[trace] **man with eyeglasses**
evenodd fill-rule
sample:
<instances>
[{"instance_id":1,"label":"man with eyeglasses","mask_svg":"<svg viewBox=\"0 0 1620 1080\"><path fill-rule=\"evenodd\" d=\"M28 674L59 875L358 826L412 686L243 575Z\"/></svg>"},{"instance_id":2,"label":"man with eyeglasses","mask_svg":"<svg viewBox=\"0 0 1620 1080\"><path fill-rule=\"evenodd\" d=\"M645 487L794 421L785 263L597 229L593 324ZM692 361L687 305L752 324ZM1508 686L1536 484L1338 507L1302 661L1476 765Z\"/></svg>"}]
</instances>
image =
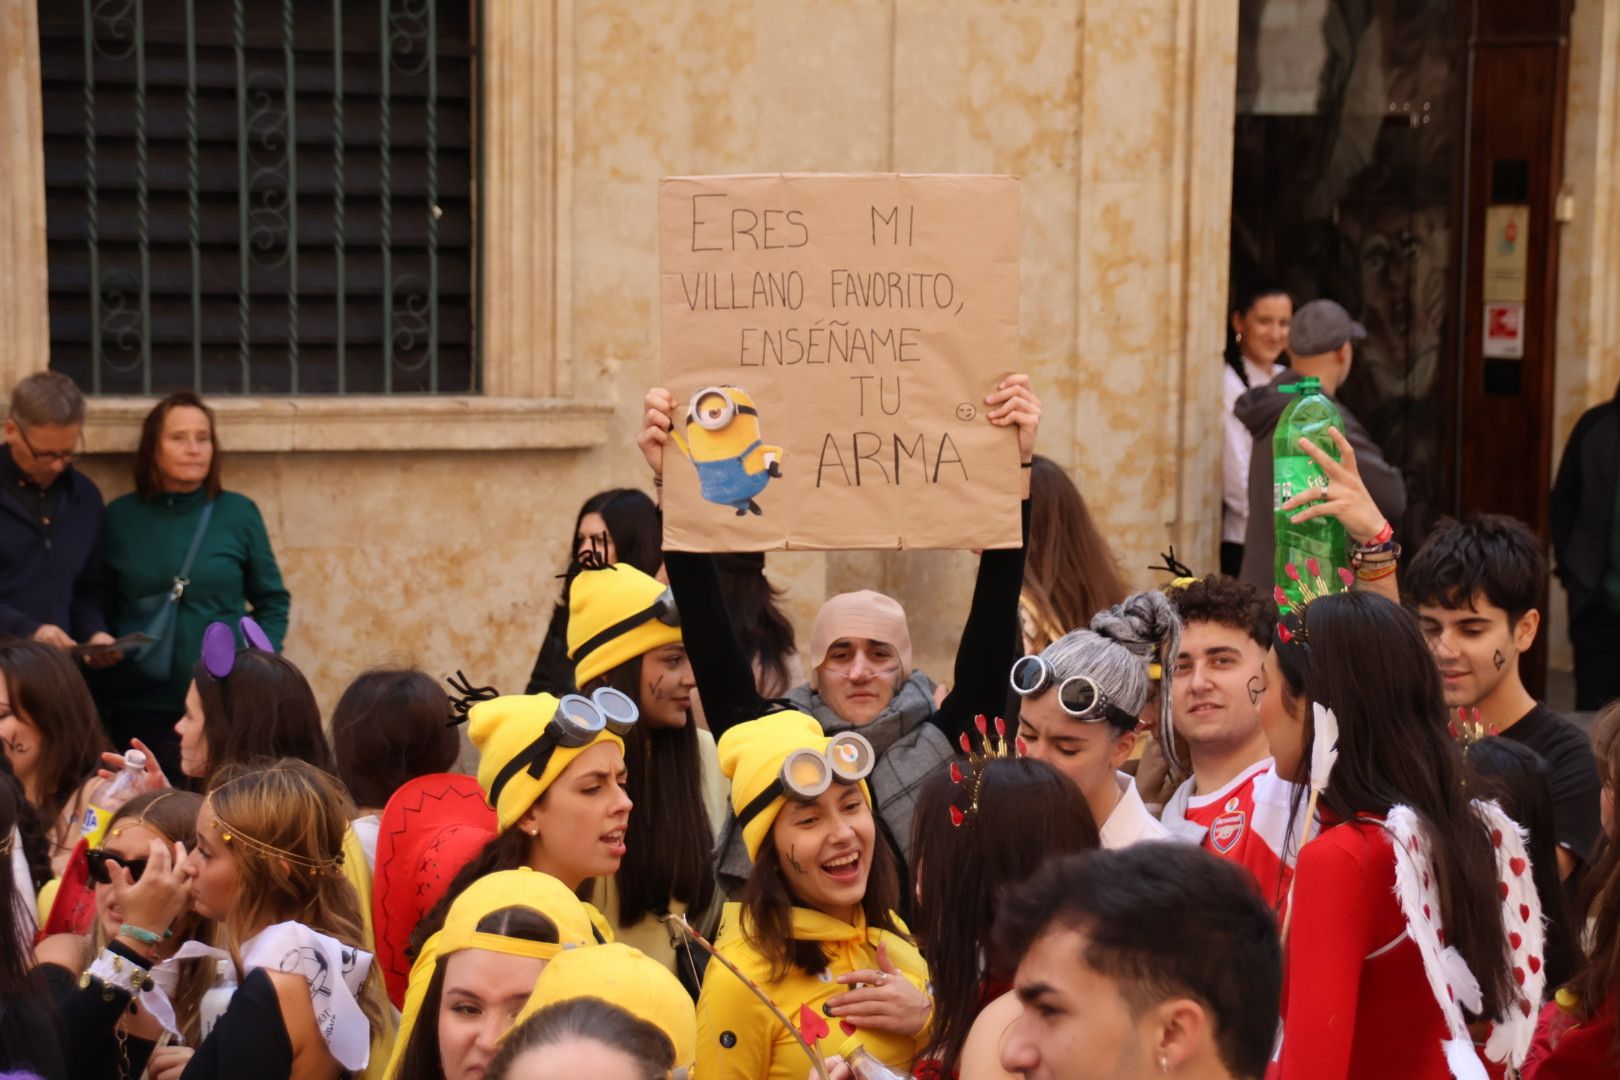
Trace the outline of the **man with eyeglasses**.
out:
<instances>
[{"instance_id":1,"label":"man with eyeglasses","mask_svg":"<svg viewBox=\"0 0 1620 1080\"><path fill-rule=\"evenodd\" d=\"M40 372L23 378L13 390L3 432L8 452L0 455L0 635L26 637L67 650L82 642L91 645L112 644L103 609L101 551L104 502L97 486L72 466L78 455L85 413L84 399L72 380L57 372ZM86 660L97 667L117 661L117 655L109 653Z\"/></svg>"}]
</instances>

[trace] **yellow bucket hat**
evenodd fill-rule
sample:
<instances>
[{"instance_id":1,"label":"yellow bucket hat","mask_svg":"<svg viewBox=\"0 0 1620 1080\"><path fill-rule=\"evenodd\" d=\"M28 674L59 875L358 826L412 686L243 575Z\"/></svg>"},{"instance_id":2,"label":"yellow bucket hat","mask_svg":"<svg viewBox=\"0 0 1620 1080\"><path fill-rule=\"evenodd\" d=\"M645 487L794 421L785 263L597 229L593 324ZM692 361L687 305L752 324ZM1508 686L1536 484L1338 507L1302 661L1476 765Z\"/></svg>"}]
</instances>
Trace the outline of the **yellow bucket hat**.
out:
<instances>
[{"instance_id":1,"label":"yellow bucket hat","mask_svg":"<svg viewBox=\"0 0 1620 1080\"><path fill-rule=\"evenodd\" d=\"M828 738L814 718L800 711L775 712L729 729L721 738L717 747L720 770L731 782L730 797L750 859L756 859L760 848L787 799L790 788L800 797L813 798L836 780L859 782L869 803L871 796L864 782L876 757L871 744L859 733L847 732Z\"/></svg>"},{"instance_id":2,"label":"yellow bucket hat","mask_svg":"<svg viewBox=\"0 0 1620 1080\"><path fill-rule=\"evenodd\" d=\"M548 694L501 696L472 705L467 714L469 736L479 752L478 781L490 806L496 810L498 832L505 832L537 801L574 759L601 741L611 741L623 752L624 740L606 726L581 746L569 746L558 743L551 728L559 706L559 699Z\"/></svg>"},{"instance_id":3,"label":"yellow bucket hat","mask_svg":"<svg viewBox=\"0 0 1620 1080\"><path fill-rule=\"evenodd\" d=\"M548 964L537 981L532 994L514 1022L514 1029L540 1009L566 1001L586 997L602 999L654 1025L670 1039L675 1051L675 1070L690 1069L696 1064L697 1028L694 1002L676 977L663 965L624 943L612 943L563 954Z\"/></svg>"},{"instance_id":4,"label":"yellow bucket hat","mask_svg":"<svg viewBox=\"0 0 1620 1080\"><path fill-rule=\"evenodd\" d=\"M527 868L492 873L476 880L451 903L443 927L426 941L412 967L399 1030L384 1080L397 1078L441 957L467 949L481 949L508 955L552 961L566 950L595 945L596 939L587 907L559 880ZM558 929L558 943L548 943L478 931L478 924L490 914L509 908L529 909L548 919Z\"/></svg>"},{"instance_id":5,"label":"yellow bucket hat","mask_svg":"<svg viewBox=\"0 0 1620 1080\"><path fill-rule=\"evenodd\" d=\"M617 666L657 648L682 641L678 618L668 587L629 564L619 563L607 568L581 571L571 583L567 641L569 658L575 663L575 683L582 687Z\"/></svg>"}]
</instances>

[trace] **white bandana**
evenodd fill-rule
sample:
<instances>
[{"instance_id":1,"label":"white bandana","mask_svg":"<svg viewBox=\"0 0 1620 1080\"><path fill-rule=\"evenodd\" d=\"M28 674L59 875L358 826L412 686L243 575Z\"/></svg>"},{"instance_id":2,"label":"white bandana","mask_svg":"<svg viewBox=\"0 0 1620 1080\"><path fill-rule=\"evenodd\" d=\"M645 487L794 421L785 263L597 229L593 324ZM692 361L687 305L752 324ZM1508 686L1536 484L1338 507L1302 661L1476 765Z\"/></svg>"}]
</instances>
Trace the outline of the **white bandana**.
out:
<instances>
[{"instance_id":1,"label":"white bandana","mask_svg":"<svg viewBox=\"0 0 1620 1080\"><path fill-rule=\"evenodd\" d=\"M295 922L282 922L266 928L243 944L241 951L244 975L258 968L302 975L307 981L318 1028L333 1057L350 1073L363 1070L369 1061L371 1029L358 1001L373 958L370 954ZM179 1033L169 995L174 992L179 976L179 960L203 958L228 958L228 952L192 940L183 944L174 956L155 966L151 973L156 988L140 994L140 1004L169 1032Z\"/></svg>"}]
</instances>

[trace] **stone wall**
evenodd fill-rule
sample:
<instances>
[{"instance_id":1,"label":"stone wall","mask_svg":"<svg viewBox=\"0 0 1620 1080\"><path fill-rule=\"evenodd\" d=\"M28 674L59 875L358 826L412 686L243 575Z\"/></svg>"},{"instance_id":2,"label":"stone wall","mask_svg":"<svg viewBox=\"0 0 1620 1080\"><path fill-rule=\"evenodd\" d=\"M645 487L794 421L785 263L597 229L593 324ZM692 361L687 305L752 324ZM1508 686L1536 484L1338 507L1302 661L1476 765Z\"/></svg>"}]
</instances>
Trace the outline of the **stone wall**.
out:
<instances>
[{"instance_id":1,"label":"stone wall","mask_svg":"<svg viewBox=\"0 0 1620 1080\"><path fill-rule=\"evenodd\" d=\"M324 419L297 403L232 403L222 420L228 484L260 503L294 598L289 649L328 706L360 666L399 658L519 689L543 629L577 504L600 487L646 482L633 442L643 390L658 380L656 180L667 173L875 170L1014 173L1023 177L1022 350L1046 407L1041 450L1071 468L1133 581L1155 581L1145 568L1171 542L1195 566L1214 567L1218 530L1219 366L1225 286L1237 0L1032 0L1014 5L928 0L804 4L779 0L637 4L619 0L485 0L491 144L486 148L486 206L505 217L485 254L503 273L485 282L486 386L514 400L498 417L475 401L462 414L399 418L399 403L366 399ZM831 591L866 585L893 590L910 608L918 661L945 677L973 582L968 553L777 555L770 562L804 638L818 603ZM110 496L129 489L128 462L139 401L103 405L88 431L95 456L86 467ZM0 267L0 323L42 299L38 286L12 291L14 267ZM6 378L42 365L43 355L6 356ZM34 0L0 0L0 15L29 21ZM34 214L25 183L0 197ZM26 49L29 33L7 31L5 48ZM8 77L6 116L25 87ZM537 185L544 198L513 200L524 185Z\"/></svg>"}]
</instances>

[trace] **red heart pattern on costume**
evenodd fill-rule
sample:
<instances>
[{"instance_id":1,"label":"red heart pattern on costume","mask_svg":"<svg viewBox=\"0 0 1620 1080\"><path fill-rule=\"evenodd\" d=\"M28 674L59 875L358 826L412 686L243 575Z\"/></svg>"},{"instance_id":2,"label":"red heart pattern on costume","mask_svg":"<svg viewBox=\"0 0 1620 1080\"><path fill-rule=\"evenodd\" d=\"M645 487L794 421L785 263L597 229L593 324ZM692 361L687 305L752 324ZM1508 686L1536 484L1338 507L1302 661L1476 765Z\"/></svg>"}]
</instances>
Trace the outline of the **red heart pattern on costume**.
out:
<instances>
[{"instance_id":1,"label":"red heart pattern on costume","mask_svg":"<svg viewBox=\"0 0 1620 1080\"><path fill-rule=\"evenodd\" d=\"M853 1024L846 1020L839 1020L839 1027L842 1033L846 1036L853 1036L858 1029Z\"/></svg>"},{"instance_id":2,"label":"red heart pattern on costume","mask_svg":"<svg viewBox=\"0 0 1620 1080\"><path fill-rule=\"evenodd\" d=\"M1515 966L1513 969L1513 974L1518 985L1522 986L1525 981L1525 974L1522 968Z\"/></svg>"},{"instance_id":3,"label":"red heart pattern on costume","mask_svg":"<svg viewBox=\"0 0 1620 1080\"><path fill-rule=\"evenodd\" d=\"M1510 932L1509 936L1511 948L1518 951L1522 944L1522 936L1516 932Z\"/></svg>"},{"instance_id":4,"label":"red heart pattern on costume","mask_svg":"<svg viewBox=\"0 0 1620 1080\"><path fill-rule=\"evenodd\" d=\"M1522 876L1523 873L1527 866L1526 859L1516 857L1509 860L1509 868L1515 876Z\"/></svg>"},{"instance_id":5,"label":"red heart pattern on costume","mask_svg":"<svg viewBox=\"0 0 1620 1080\"><path fill-rule=\"evenodd\" d=\"M801 1035L807 1043L813 1044L830 1034L830 1027L820 1013L811 1009L808 1004L803 1004L799 1012L799 1027Z\"/></svg>"},{"instance_id":6,"label":"red heart pattern on costume","mask_svg":"<svg viewBox=\"0 0 1620 1080\"><path fill-rule=\"evenodd\" d=\"M1541 962L1540 957L1532 956L1528 958L1528 965L1532 973L1540 972Z\"/></svg>"},{"instance_id":7,"label":"red heart pattern on costume","mask_svg":"<svg viewBox=\"0 0 1620 1080\"><path fill-rule=\"evenodd\" d=\"M1500 847L1503 839L1503 833L1498 829L1493 829L1491 834L1494 847Z\"/></svg>"},{"instance_id":8,"label":"red heart pattern on costume","mask_svg":"<svg viewBox=\"0 0 1620 1080\"><path fill-rule=\"evenodd\" d=\"M1521 904L1519 907L1519 912L1521 921L1528 923L1531 913L1527 904Z\"/></svg>"}]
</instances>

